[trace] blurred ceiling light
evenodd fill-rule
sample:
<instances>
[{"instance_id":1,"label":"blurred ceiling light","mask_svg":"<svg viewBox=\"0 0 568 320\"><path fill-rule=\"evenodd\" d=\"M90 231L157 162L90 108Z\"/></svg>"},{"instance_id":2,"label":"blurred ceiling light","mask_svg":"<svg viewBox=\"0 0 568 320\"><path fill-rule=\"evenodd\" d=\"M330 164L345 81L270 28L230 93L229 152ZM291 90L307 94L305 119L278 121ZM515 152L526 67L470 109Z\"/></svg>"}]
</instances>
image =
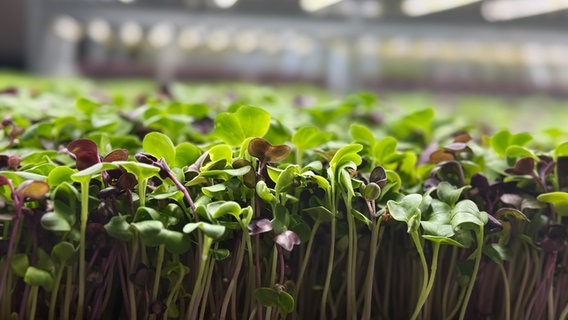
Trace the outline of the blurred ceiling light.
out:
<instances>
[{"instance_id":1,"label":"blurred ceiling light","mask_svg":"<svg viewBox=\"0 0 568 320\"><path fill-rule=\"evenodd\" d=\"M360 7L359 8L361 16L362 16L366 18L374 18L380 16L382 13L382 7L380 3L378 1L374 0L368 0L360 3Z\"/></svg>"},{"instance_id":2,"label":"blurred ceiling light","mask_svg":"<svg viewBox=\"0 0 568 320\"><path fill-rule=\"evenodd\" d=\"M421 60L423 61L428 59L429 57L428 47L427 42L425 39L418 39L420 40L415 40L413 41L411 51L412 59L417 60Z\"/></svg>"},{"instance_id":3,"label":"blurred ceiling light","mask_svg":"<svg viewBox=\"0 0 568 320\"><path fill-rule=\"evenodd\" d=\"M214 0L214 4L219 8L223 9L227 9L233 6L237 3L238 0Z\"/></svg>"},{"instance_id":4,"label":"blurred ceiling light","mask_svg":"<svg viewBox=\"0 0 568 320\"><path fill-rule=\"evenodd\" d=\"M172 25L165 23L159 23L151 28L148 34L148 41L150 45L156 48L161 48L165 47L173 41L174 35L174 29Z\"/></svg>"},{"instance_id":5,"label":"blurred ceiling light","mask_svg":"<svg viewBox=\"0 0 568 320\"><path fill-rule=\"evenodd\" d=\"M282 50L282 43L279 38L279 37L272 33L268 32L264 32L260 34L259 39L260 39L259 44L260 49L270 54L276 54Z\"/></svg>"},{"instance_id":6,"label":"blurred ceiling light","mask_svg":"<svg viewBox=\"0 0 568 320\"><path fill-rule=\"evenodd\" d=\"M197 28L191 27L186 27L178 34L178 45L182 48L186 50L192 50L201 45L202 41L202 37L201 33Z\"/></svg>"},{"instance_id":7,"label":"blurred ceiling light","mask_svg":"<svg viewBox=\"0 0 568 320\"><path fill-rule=\"evenodd\" d=\"M249 53L255 50L258 46L258 42L259 36L257 32L250 30L248 31L243 31L237 34L235 38L235 45L238 51L242 53Z\"/></svg>"},{"instance_id":8,"label":"blurred ceiling light","mask_svg":"<svg viewBox=\"0 0 568 320\"><path fill-rule=\"evenodd\" d=\"M460 58L459 46L456 42L452 41L444 41L444 42L439 50L439 55L441 56L442 60L449 62L454 61L458 61Z\"/></svg>"},{"instance_id":9,"label":"blurred ceiling light","mask_svg":"<svg viewBox=\"0 0 568 320\"><path fill-rule=\"evenodd\" d=\"M374 36L370 35L364 35L357 40L356 46L357 50L361 55L366 56L372 56L376 55L378 51L378 47L377 40Z\"/></svg>"},{"instance_id":10,"label":"blurred ceiling light","mask_svg":"<svg viewBox=\"0 0 568 320\"><path fill-rule=\"evenodd\" d=\"M473 63L478 63L483 62L486 56L481 43L473 41L468 40L461 44L460 49L461 53L460 54L463 59Z\"/></svg>"},{"instance_id":11,"label":"blurred ceiling light","mask_svg":"<svg viewBox=\"0 0 568 320\"><path fill-rule=\"evenodd\" d=\"M514 47L510 44L499 42L492 45L491 56L494 62L504 65L512 64L516 63L514 58L516 53Z\"/></svg>"},{"instance_id":12,"label":"blurred ceiling light","mask_svg":"<svg viewBox=\"0 0 568 320\"><path fill-rule=\"evenodd\" d=\"M516 19L548 13L561 10L568 9L568 0L497 0L493 1L487 1L482 4L481 11L483 17L489 21L500 21Z\"/></svg>"},{"instance_id":13,"label":"blurred ceiling light","mask_svg":"<svg viewBox=\"0 0 568 320\"><path fill-rule=\"evenodd\" d=\"M208 46L210 50L218 52L221 51L225 50L229 46L230 42L230 35L228 31L224 29L216 29L211 32L207 37L207 46Z\"/></svg>"},{"instance_id":14,"label":"blurred ceiling light","mask_svg":"<svg viewBox=\"0 0 568 320\"><path fill-rule=\"evenodd\" d=\"M554 44L552 45L548 45L546 50L545 50L548 63L555 66L566 66L568 63L567 59L566 61L566 57L568 54L568 48L566 45Z\"/></svg>"},{"instance_id":15,"label":"blurred ceiling light","mask_svg":"<svg viewBox=\"0 0 568 320\"><path fill-rule=\"evenodd\" d=\"M53 25L53 30L55 34L63 39L71 42L75 42L79 40L82 36L82 28L78 21L70 16L64 15L56 18Z\"/></svg>"},{"instance_id":16,"label":"blurred ceiling light","mask_svg":"<svg viewBox=\"0 0 568 320\"><path fill-rule=\"evenodd\" d=\"M131 3L135 1L136 0L119 0L120 2L125 3Z\"/></svg>"},{"instance_id":17,"label":"blurred ceiling light","mask_svg":"<svg viewBox=\"0 0 568 320\"><path fill-rule=\"evenodd\" d=\"M315 49L315 44L313 40L307 36L302 35L298 35L293 38L292 42L292 50L301 56L306 56L312 53Z\"/></svg>"},{"instance_id":18,"label":"blurred ceiling light","mask_svg":"<svg viewBox=\"0 0 568 320\"><path fill-rule=\"evenodd\" d=\"M402 4L401 3L401 8L404 14L414 17L426 15L438 12L452 9L478 2L482 0L404 0Z\"/></svg>"},{"instance_id":19,"label":"blurred ceiling light","mask_svg":"<svg viewBox=\"0 0 568 320\"><path fill-rule=\"evenodd\" d=\"M140 43L143 37L143 32L142 27L138 24L134 22L130 21L123 24L120 29L119 33L121 41L127 46L134 46Z\"/></svg>"},{"instance_id":20,"label":"blurred ceiling light","mask_svg":"<svg viewBox=\"0 0 568 320\"><path fill-rule=\"evenodd\" d=\"M315 12L335 4L340 2L343 0L300 0L300 6L304 11L309 12Z\"/></svg>"},{"instance_id":21,"label":"blurred ceiling light","mask_svg":"<svg viewBox=\"0 0 568 320\"><path fill-rule=\"evenodd\" d=\"M89 23L87 30L88 35L91 40L97 43L104 43L108 41L111 37L112 30L108 22L100 18L96 18Z\"/></svg>"},{"instance_id":22,"label":"blurred ceiling light","mask_svg":"<svg viewBox=\"0 0 568 320\"><path fill-rule=\"evenodd\" d=\"M542 44L535 42L527 42L522 45L522 47L524 64L528 65L532 67L543 65L544 61L545 51Z\"/></svg>"}]
</instances>

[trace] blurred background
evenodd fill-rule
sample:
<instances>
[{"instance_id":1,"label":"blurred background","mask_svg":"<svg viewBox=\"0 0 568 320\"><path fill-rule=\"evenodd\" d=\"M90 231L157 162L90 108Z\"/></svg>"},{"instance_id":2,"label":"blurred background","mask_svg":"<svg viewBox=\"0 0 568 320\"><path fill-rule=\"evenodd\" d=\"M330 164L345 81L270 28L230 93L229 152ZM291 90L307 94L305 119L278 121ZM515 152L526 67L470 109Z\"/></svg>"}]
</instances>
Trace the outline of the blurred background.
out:
<instances>
[{"instance_id":1,"label":"blurred background","mask_svg":"<svg viewBox=\"0 0 568 320\"><path fill-rule=\"evenodd\" d=\"M378 90L423 90L510 95L541 94L564 97L568 94L568 0L25 0L1 0L0 5L0 67L44 75L85 76L90 78L149 77L164 82L175 80L223 81L234 80L261 83L311 83L341 94L361 89Z\"/></svg>"}]
</instances>

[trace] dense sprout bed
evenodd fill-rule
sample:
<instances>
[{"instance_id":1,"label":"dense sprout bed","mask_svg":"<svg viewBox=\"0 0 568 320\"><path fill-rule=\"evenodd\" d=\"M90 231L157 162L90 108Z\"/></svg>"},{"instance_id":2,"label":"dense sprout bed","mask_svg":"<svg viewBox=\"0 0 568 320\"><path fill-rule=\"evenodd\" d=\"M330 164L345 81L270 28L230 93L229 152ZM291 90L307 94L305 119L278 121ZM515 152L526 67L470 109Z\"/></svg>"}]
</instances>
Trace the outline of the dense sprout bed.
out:
<instances>
[{"instance_id":1,"label":"dense sprout bed","mask_svg":"<svg viewBox=\"0 0 568 320\"><path fill-rule=\"evenodd\" d=\"M568 266L566 216L568 212L568 143L560 130L550 130L545 139L534 140L532 133L479 128L466 119L437 117L431 108L406 112L382 106L372 94L360 93L331 101L324 93L298 94L303 88L287 89L279 93L267 88L223 89L200 86L174 85L156 90L148 84L118 84L100 87L79 83L55 86L47 81L29 81L19 86L5 88L0 94L1 127L0 160L0 318L97 319L161 319L174 318L207 319L520 319L565 318L568 313Z\"/></svg>"}]
</instances>

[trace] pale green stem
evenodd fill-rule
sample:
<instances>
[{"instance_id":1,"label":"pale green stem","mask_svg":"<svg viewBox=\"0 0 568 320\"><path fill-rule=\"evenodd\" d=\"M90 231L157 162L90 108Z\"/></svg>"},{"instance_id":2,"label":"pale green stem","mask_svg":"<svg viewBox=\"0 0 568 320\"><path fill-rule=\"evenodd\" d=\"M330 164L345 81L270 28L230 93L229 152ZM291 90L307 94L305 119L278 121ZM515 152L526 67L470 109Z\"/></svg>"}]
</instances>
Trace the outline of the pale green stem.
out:
<instances>
[{"instance_id":1,"label":"pale green stem","mask_svg":"<svg viewBox=\"0 0 568 320\"><path fill-rule=\"evenodd\" d=\"M561 313L560 312L559 320L567 320L568 318L568 302L564 307Z\"/></svg>"},{"instance_id":2,"label":"pale green stem","mask_svg":"<svg viewBox=\"0 0 568 320\"><path fill-rule=\"evenodd\" d=\"M273 254L271 258L271 266L269 284L274 284L276 280L277 267L278 257L278 252L276 246L278 245L274 244L273 247ZM265 315L265 319L272 319L272 307L267 307L266 310Z\"/></svg>"},{"instance_id":3,"label":"pale green stem","mask_svg":"<svg viewBox=\"0 0 568 320\"><path fill-rule=\"evenodd\" d=\"M51 294L50 298L49 311L48 319L51 320L55 320L55 314L57 299L57 297L60 286L63 273L65 267L62 265L57 270L53 288L50 294Z\"/></svg>"},{"instance_id":4,"label":"pale green stem","mask_svg":"<svg viewBox=\"0 0 568 320\"><path fill-rule=\"evenodd\" d=\"M461 303L463 300L465 296L465 292L466 292L465 288L460 291L460 294L456 302L456 304L454 308L450 313L448 317L445 318L445 320L452 320L457 313L460 308Z\"/></svg>"},{"instance_id":5,"label":"pale green stem","mask_svg":"<svg viewBox=\"0 0 568 320\"><path fill-rule=\"evenodd\" d=\"M433 242L432 247L433 249L432 262L430 270L430 274L426 290L421 293L418 304L415 311L417 317L428 298L435 281L435 276L436 276L438 260L440 244L439 242Z\"/></svg>"},{"instance_id":6,"label":"pale green stem","mask_svg":"<svg viewBox=\"0 0 568 320\"><path fill-rule=\"evenodd\" d=\"M389 309L388 311L390 301L391 291L391 280L393 276L392 277L393 255L393 241L391 240L388 244L388 250L387 259L385 263L387 264L385 273L386 275L384 290L384 304L387 309L386 312L388 315Z\"/></svg>"},{"instance_id":7,"label":"pale green stem","mask_svg":"<svg viewBox=\"0 0 568 320\"><path fill-rule=\"evenodd\" d=\"M309 241L307 245L306 251L302 263L296 283L296 291L294 295L294 301L296 301L303 279L309 260L315 236L319 228L321 222L318 218L314 224L311 231Z\"/></svg>"},{"instance_id":8,"label":"pale green stem","mask_svg":"<svg viewBox=\"0 0 568 320\"><path fill-rule=\"evenodd\" d=\"M516 297L516 302L513 311L513 319L519 319L520 315L519 313L521 310L520 306L524 299L526 288L528 282L528 278L531 274L530 269L531 265L530 264L531 260L530 253L526 251L531 249L527 245L527 244L523 242L523 254L521 255L524 259L525 263L524 264L524 270L520 288Z\"/></svg>"},{"instance_id":9,"label":"pale green stem","mask_svg":"<svg viewBox=\"0 0 568 320\"><path fill-rule=\"evenodd\" d=\"M254 255L254 251L253 251L251 238L247 231L245 234L245 238L247 247L247 251L249 270L248 280L247 301L246 305L251 309L251 314L256 314L256 304L254 295L255 283L256 283L255 276Z\"/></svg>"},{"instance_id":10,"label":"pale green stem","mask_svg":"<svg viewBox=\"0 0 568 320\"><path fill-rule=\"evenodd\" d=\"M354 217L351 212L351 197L347 196L345 200L347 221L348 223L348 244L347 277L347 314L347 318L352 319L357 319L356 300L356 278L355 265L357 262L356 253L357 255L357 242L356 227Z\"/></svg>"},{"instance_id":11,"label":"pale green stem","mask_svg":"<svg viewBox=\"0 0 568 320\"><path fill-rule=\"evenodd\" d=\"M510 320L511 318L511 309L510 292L510 288L508 278L505 270L502 264L497 264L503 278L504 291L505 307L505 320Z\"/></svg>"},{"instance_id":12,"label":"pale green stem","mask_svg":"<svg viewBox=\"0 0 568 320\"><path fill-rule=\"evenodd\" d=\"M146 195L147 179L141 179L143 180L138 183L138 187L139 205L140 207L144 207L145 205L146 199Z\"/></svg>"},{"instance_id":13,"label":"pale green stem","mask_svg":"<svg viewBox=\"0 0 568 320\"><path fill-rule=\"evenodd\" d=\"M159 285L161 276L162 267L164 259L165 251L165 246L166 245L163 244L159 245L157 259L156 264L156 268L154 281L152 293L152 299L151 303L156 302L158 294Z\"/></svg>"},{"instance_id":14,"label":"pale green stem","mask_svg":"<svg viewBox=\"0 0 568 320\"><path fill-rule=\"evenodd\" d=\"M460 313L459 319L462 320L464 319L467 308L475 282L482 256L483 242L483 226L480 226L479 230L476 232L477 238L477 244L478 246L476 250L475 257L475 262L473 271L466 293L462 306Z\"/></svg>"},{"instance_id":15,"label":"pale green stem","mask_svg":"<svg viewBox=\"0 0 568 320\"><path fill-rule=\"evenodd\" d=\"M135 290L133 281L130 280L130 275L133 275L135 272L135 266L136 256L138 249L138 235L135 233L132 239L132 246L131 250L132 250L130 258L130 263L128 271L127 279L126 280L128 284L127 286L129 299L130 309L130 315L131 319L137 319L137 307L135 297Z\"/></svg>"},{"instance_id":16,"label":"pale green stem","mask_svg":"<svg viewBox=\"0 0 568 320\"><path fill-rule=\"evenodd\" d=\"M330 253L329 257L328 262L326 277L322 294L320 309L320 320L326 320L326 304L328 296L331 280L333 269L333 265L335 249L335 244L336 222L335 217L333 217L331 221L331 233L330 237L331 241L330 246Z\"/></svg>"},{"instance_id":17,"label":"pale green stem","mask_svg":"<svg viewBox=\"0 0 568 320\"><path fill-rule=\"evenodd\" d=\"M207 308L207 296L208 296L211 284L211 280L214 269L214 259L208 259L207 262L207 270L205 282L205 286L203 291L202 298L200 314L199 319L203 320L205 316L205 312Z\"/></svg>"},{"instance_id":18,"label":"pale green stem","mask_svg":"<svg viewBox=\"0 0 568 320\"><path fill-rule=\"evenodd\" d=\"M33 286L32 285L30 294L31 296L29 307L29 314L28 319L31 320L35 320L36 318L37 301L39 286Z\"/></svg>"},{"instance_id":19,"label":"pale green stem","mask_svg":"<svg viewBox=\"0 0 568 320\"><path fill-rule=\"evenodd\" d=\"M442 316L445 320L448 310L448 305L450 297L449 298L450 292L450 284L454 284L454 281L452 281L448 278L449 279L445 282L442 298ZM452 271L454 268L457 257L457 247L453 246L452 247L452 251L449 265L448 270L448 277L451 275Z\"/></svg>"},{"instance_id":20,"label":"pale green stem","mask_svg":"<svg viewBox=\"0 0 568 320\"><path fill-rule=\"evenodd\" d=\"M204 235L203 250L199 267L198 274L194 288L191 297L189 308L187 309L187 313L188 319L197 319L198 302L197 300L201 298L203 283L203 277L205 273L205 268L208 257L209 250L212 243L212 238Z\"/></svg>"},{"instance_id":21,"label":"pale green stem","mask_svg":"<svg viewBox=\"0 0 568 320\"><path fill-rule=\"evenodd\" d=\"M80 228L80 246L79 269L79 280L78 299L76 319L79 320L83 320L84 307L85 291L86 272L85 267L86 263L85 259L86 247L86 231L88 216L89 190L89 186L90 180L86 179L81 182L81 205Z\"/></svg>"},{"instance_id":22,"label":"pale green stem","mask_svg":"<svg viewBox=\"0 0 568 320\"><path fill-rule=\"evenodd\" d=\"M423 271L422 274L422 284L418 300L416 306L412 315L410 319L416 319L418 316L422 307L420 303L421 298L424 294L427 289L428 283L428 266L424 254L418 232L413 230L410 234L419 255Z\"/></svg>"},{"instance_id":23,"label":"pale green stem","mask_svg":"<svg viewBox=\"0 0 568 320\"><path fill-rule=\"evenodd\" d=\"M363 312L363 319L371 319L372 299L373 286L374 280L374 276L376 257L378 250L379 232L382 219L382 216L380 216L375 224L373 222L373 228L371 236L370 253L368 264L366 277L365 282L365 294Z\"/></svg>"},{"instance_id":24,"label":"pale green stem","mask_svg":"<svg viewBox=\"0 0 568 320\"><path fill-rule=\"evenodd\" d=\"M235 294L236 287L237 281L242 265L244 256L245 242L245 234L248 230L244 229L242 239L237 252L236 260L236 264L234 272L224 297L219 318L222 319L226 319L227 310L231 299Z\"/></svg>"},{"instance_id":25,"label":"pale green stem","mask_svg":"<svg viewBox=\"0 0 568 320\"><path fill-rule=\"evenodd\" d=\"M555 307L553 289L553 285L551 285L550 288L547 301L548 311L547 316L548 314L548 320L554 320L555 311ZM548 280L551 281L553 280Z\"/></svg>"},{"instance_id":26,"label":"pale green stem","mask_svg":"<svg viewBox=\"0 0 568 320\"><path fill-rule=\"evenodd\" d=\"M173 287L171 289L166 301L166 309L167 308L172 307L171 306L175 296L176 296L182 284L184 277L183 273L181 272L180 271L180 276L177 280ZM166 310L164 314L164 320L168 320L168 315L167 309Z\"/></svg>"},{"instance_id":27,"label":"pale green stem","mask_svg":"<svg viewBox=\"0 0 568 320\"><path fill-rule=\"evenodd\" d=\"M70 305L71 305L72 292L73 288L72 282L73 276L73 266L68 266L67 269L66 274L67 274L65 290L65 295L64 302L63 306L60 306L60 309L62 312L61 318L64 320L68 320L69 318L69 308L66 307Z\"/></svg>"},{"instance_id":28,"label":"pale green stem","mask_svg":"<svg viewBox=\"0 0 568 320\"><path fill-rule=\"evenodd\" d=\"M296 163L297 165L302 166L302 162L303 150L299 149L296 149L295 157Z\"/></svg>"}]
</instances>

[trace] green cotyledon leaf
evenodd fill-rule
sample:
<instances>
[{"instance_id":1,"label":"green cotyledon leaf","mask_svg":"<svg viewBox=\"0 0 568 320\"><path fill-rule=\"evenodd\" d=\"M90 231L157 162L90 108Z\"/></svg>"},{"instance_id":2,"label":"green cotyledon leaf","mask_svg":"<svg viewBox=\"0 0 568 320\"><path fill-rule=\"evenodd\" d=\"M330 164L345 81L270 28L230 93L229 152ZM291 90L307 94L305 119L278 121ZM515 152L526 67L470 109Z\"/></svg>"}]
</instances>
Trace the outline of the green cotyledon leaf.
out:
<instances>
[{"instance_id":1,"label":"green cotyledon leaf","mask_svg":"<svg viewBox=\"0 0 568 320\"><path fill-rule=\"evenodd\" d=\"M459 202L454 207L451 212L451 218L450 222L453 228L455 229L459 227L467 227L471 225L480 226L485 225L488 221L488 215L485 211L480 211L477 206L473 201L465 199Z\"/></svg>"},{"instance_id":2,"label":"green cotyledon leaf","mask_svg":"<svg viewBox=\"0 0 568 320\"><path fill-rule=\"evenodd\" d=\"M142 143L144 152L148 153L152 155L158 159L164 158L164 159L168 165L173 166L176 161L176 150L174 145L171 139L166 135L162 133L158 132L152 132L147 134L144 138Z\"/></svg>"},{"instance_id":3,"label":"green cotyledon leaf","mask_svg":"<svg viewBox=\"0 0 568 320\"><path fill-rule=\"evenodd\" d=\"M568 192L555 191L557 192L552 192L540 194L537 198L537 200L544 202L550 203L555 209L559 215L564 216L568 216Z\"/></svg>"},{"instance_id":4,"label":"green cotyledon leaf","mask_svg":"<svg viewBox=\"0 0 568 320\"><path fill-rule=\"evenodd\" d=\"M407 223L409 233L413 231L417 230L420 225L421 213L419 208L421 203L423 199L422 195L418 194L410 194L403 197L399 202L391 200L387 201L387 206L390 214L393 218L398 221L402 221Z\"/></svg>"}]
</instances>

